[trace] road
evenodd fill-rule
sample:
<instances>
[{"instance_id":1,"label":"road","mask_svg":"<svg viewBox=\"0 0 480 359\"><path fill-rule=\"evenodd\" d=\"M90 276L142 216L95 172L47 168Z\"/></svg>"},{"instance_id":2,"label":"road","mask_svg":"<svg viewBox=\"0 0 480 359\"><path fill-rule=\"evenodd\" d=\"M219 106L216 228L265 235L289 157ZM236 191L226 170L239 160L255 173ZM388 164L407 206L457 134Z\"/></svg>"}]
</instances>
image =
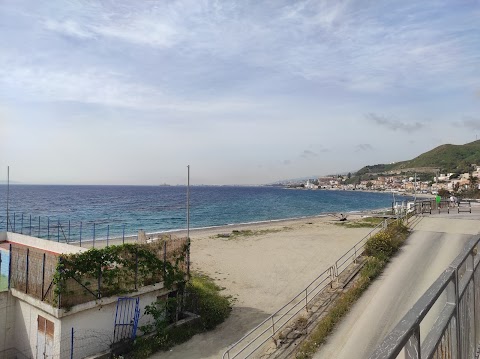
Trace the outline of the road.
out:
<instances>
[{"instance_id":1,"label":"road","mask_svg":"<svg viewBox=\"0 0 480 359\"><path fill-rule=\"evenodd\" d=\"M434 214L423 217L413 229L412 233L399 253L391 262L381 277L376 280L335 330L327 342L314 357L314 359L338 359L367 358L412 306L453 260L472 236L478 234L480 230L480 209L472 208L473 213L447 214ZM431 318L424 324L427 326L435 318Z\"/></svg>"}]
</instances>

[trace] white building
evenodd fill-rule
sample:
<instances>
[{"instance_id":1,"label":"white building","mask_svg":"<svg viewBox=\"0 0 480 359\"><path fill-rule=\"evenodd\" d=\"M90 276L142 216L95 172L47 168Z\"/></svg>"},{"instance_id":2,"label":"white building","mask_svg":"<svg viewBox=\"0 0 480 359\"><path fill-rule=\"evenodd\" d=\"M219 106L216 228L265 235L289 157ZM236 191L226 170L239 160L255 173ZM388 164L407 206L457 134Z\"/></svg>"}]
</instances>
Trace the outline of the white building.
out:
<instances>
[{"instance_id":1,"label":"white building","mask_svg":"<svg viewBox=\"0 0 480 359\"><path fill-rule=\"evenodd\" d=\"M165 288L162 280L154 280L151 275L153 283L146 285L146 274L136 271L134 277L135 288L130 289L128 294L118 294L106 295L114 287L107 280L115 270L121 270L119 263L112 264L111 268L101 268L100 276L94 281L88 281L85 275L77 280L73 277L63 282L64 287L59 290L54 278L62 254L78 254L87 250L74 245L59 243L10 232L0 232L1 275L0 290L0 358L10 359L37 358L83 358L107 351L123 340L130 339L139 325L147 323L151 318L143 316L145 306L172 295L175 290ZM186 248L186 239L182 238L163 242L163 258L167 258L180 248ZM123 280L133 283L130 277Z\"/></svg>"}]
</instances>

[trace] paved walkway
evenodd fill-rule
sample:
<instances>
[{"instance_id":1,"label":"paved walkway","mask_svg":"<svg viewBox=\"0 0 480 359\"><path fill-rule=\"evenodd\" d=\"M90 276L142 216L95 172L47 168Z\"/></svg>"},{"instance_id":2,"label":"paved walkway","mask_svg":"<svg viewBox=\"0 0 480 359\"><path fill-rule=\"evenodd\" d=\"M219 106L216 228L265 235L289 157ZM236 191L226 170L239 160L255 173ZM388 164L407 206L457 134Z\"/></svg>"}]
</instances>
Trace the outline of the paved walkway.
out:
<instances>
[{"instance_id":1,"label":"paved walkway","mask_svg":"<svg viewBox=\"0 0 480 359\"><path fill-rule=\"evenodd\" d=\"M357 303L314 358L319 359L325 358L332 359L368 358L373 351L426 290L437 278L460 252L468 240L480 232L480 209L472 208L472 214L466 213L434 214L426 216L419 222L399 254L392 261L384 273L367 291ZM433 317L421 325L431 326Z\"/></svg>"}]
</instances>

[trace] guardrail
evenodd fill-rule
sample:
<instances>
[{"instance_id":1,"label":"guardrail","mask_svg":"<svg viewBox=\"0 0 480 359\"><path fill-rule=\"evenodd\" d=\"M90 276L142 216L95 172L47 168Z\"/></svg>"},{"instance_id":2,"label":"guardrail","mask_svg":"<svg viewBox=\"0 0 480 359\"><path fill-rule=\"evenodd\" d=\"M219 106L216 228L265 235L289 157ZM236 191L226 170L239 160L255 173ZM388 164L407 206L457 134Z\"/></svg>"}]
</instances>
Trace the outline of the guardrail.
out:
<instances>
[{"instance_id":1,"label":"guardrail","mask_svg":"<svg viewBox=\"0 0 480 359\"><path fill-rule=\"evenodd\" d=\"M370 359L394 359L403 353L405 358L411 359L450 358L464 359L469 358L477 358L480 341L480 271L479 267L480 259L480 238L470 240L463 250L444 272L437 279L403 318L370 357ZM424 326L428 324L424 319L429 314L433 314L435 321L429 330L424 334L425 330Z\"/></svg>"},{"instance_id":2,"label":"guardrail","mask_svg":"<svg viewBox=\"0 0 480 359\"><path fill-rule=\"evenodd\" d=\"M368 239L386 225L385 221L378 225L336 261L336 263L323 272L316 278L304 289L286 304L246 334L240 339L229 347L224 353L222 359L248 358L258 350L277 333L289 323L303 310L308 310L308 305L322 293L328 286L332 287L334 282L344 271L348 266L356 261L363 253L365 244Z\"/></svg>"}]
</instances>

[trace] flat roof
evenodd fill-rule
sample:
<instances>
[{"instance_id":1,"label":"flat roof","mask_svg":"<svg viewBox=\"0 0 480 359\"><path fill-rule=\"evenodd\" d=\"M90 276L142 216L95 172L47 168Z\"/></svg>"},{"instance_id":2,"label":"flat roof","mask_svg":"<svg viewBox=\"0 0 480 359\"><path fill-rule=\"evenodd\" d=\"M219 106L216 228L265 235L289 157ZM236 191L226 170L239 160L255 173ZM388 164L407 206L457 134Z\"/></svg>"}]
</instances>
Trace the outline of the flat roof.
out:
<instances>
[{"instance_id":1,"label":"flat roof","mask_svg":"<svg viewBox=\"0 0 480 359\"><path fill-rule=\"evenodd\" d=\"M61 253L53 251L47 249L25 244L20 243L13 241L7 241L9 240L1 242L0 243L0 250L6 250L8 251L10 247L10 244L13 244L18 247L23 247L28 248L37 249L44 252L56 255L62 254Z\"/></svg>"}]
</instances>

